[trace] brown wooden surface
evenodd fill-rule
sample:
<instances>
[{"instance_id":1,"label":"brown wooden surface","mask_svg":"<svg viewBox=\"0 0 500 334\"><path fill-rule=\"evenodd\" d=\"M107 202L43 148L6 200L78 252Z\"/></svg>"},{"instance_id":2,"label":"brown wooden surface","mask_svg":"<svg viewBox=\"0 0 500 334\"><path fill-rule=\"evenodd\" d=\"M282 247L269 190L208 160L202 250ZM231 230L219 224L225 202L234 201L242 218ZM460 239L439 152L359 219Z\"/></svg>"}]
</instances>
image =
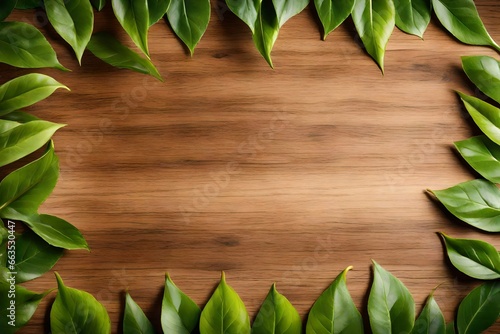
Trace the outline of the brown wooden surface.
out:
<instances>
[{"instance_id":1,"label":"brown wooden surface","mask_svg":"<svg viewBox=\"0 0 500 334\"><path fill-rule=\"evenodd\" d=\"M56 149L61 158L61 179L53 195L43 206L43 212L61 216L82 230L93 252L71 251L55 266L67 285L90 292L109 309L114 333L120 332L123 291L127 288L159 329L160 303L165 272L169 272L177 285L202 306L219 280L221 270L226 271L228 282L238 291L253 318L273 281L304 317L315 299L346 266L354 266L348 277L349 288L366 319L366 296L371 279L370 260L374 259L402 280L414 295L418 313L431 289L442 283L435 295L449 322L459 301L478 283L458 275L446 262L437 230L458 237L482 238L500 248L499 238L479 232L452 219L423 192L425 188L441 189L476 177L451 148L453 141L464 139L476 132L470 121L462 117L462 108L452 89L476 93L460 70L460 55L498 55L492 49L460 45L433 20L423 41L396 30L388 46L385 77L359 45L351 20L322 42L314 9L310 8L284 25L273 53L275 70L270 69L254 48L248 29L231 14L213 12L211 23L192 60L164 22L153 27L149 36L152 59L166 80L164 84L129 71L113 69L86 53L80 69L68 48L49 27L43 28L58 52L62 63L74 72L45 71L73 89L71 93L59 91L53 97L27 110L45 119L70 125L55 135ZM478 9L492 36L500 42L500 7L497 0L477 0ZM20 333L48 333L48 305L54 294L42 304L30 325ZM97 15L97 30L120 30L108 11ZM39 291L56 286L52 272L26 286ZM1 66L2 81L30 71ZM18 12L13 18L33 23L33 11ZM227 180L219 175L231 170ZM213 179L214 174L220 176L219 186ZM500 325L489 332L500 333Z\"/></svg>"}]
</instances>

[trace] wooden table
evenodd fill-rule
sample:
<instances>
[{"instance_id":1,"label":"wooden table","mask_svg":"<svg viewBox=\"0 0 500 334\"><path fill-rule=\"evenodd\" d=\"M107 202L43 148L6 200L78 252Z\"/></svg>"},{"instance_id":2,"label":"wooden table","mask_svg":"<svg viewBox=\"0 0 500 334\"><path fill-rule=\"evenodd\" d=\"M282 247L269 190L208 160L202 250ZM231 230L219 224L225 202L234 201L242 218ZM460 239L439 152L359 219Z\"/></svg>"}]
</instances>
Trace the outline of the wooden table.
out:
<instances>
[{"instance_id":1,"label":"wooden table","mask_svg":"<svg viewBox=\"0 0 500 334\"><path fill-rule=\"evenodd\" d=\"M67 46L49 26L42 29L54 45L63 64L74 71L70 73L41 69L72 88L71 93L61 91L28 111L48 120L69 124L55 136L56 150L61 159L61 179L52 197L43 205L42 212L62 216L82 230L93 252L69 251L55 267L69 286L88 291L106 306L113 323L113 333L119 332L123 303L123 293L127 288L158 329L165 271L170 273L176 284L202 306L218 282L222 269L254 317L273 281L304 317L315 300L344 267L355 266L348 276L348 287L367 321L366 303L371 279L371 258L400 278L413 294L419 312L429 292L440 283L436 298L449 322L458 303L478 282L463 277L446 262L437 230L455 237L480 238L500 247L499 237L479 232L455 221L424 193L425 188L442 189L476 177L452 149L452 143L478 133L470 120L463 117L463 110L453 90L476 93L459 67L461 55L499 55L490 49L459 44L433 20L423 41L396 30L388 46L385 77L361 47L350 20L323 42L314 9L310 8L284 25L272 56L276 67L272 71L254 48L249 30L229 12L213 10L212 21L192 59L164 22L154 26L149 34L152 59L165 79L165 84L129 71L113 69L86 53L81 69ZM500 6L496 0L476 0L478 9L492 36L500 42ZM48 304L56 297L54 293L44 301L24 333L48 332ZM112 29L124 37L109 10L97 15L96 30ZM26 285L38 292L56 286L54 276L50 273ZM1 66L2 81L30 71ZM13 19L34 22L34 12L17 12ZM490 333L500 332L498 325Z\"/></svg>"}]
</instances>

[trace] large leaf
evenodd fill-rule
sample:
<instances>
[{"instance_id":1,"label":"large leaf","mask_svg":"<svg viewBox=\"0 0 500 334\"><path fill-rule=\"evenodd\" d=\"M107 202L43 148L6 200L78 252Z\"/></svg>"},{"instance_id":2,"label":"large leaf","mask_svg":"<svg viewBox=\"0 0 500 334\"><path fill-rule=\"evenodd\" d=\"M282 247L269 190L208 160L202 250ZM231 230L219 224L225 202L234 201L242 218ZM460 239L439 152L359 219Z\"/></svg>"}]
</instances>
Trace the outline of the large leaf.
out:
<instances>
[{"instance_id":1,"label":"large leaf","mask_svg":"<svg viewBox=\"0 0 500 334\"><path fill-rule=\"evenodd\" d=\"M500 232L500 190L493 184L485 180L478 179L463 183L447 189L434 191L431 191L443 205L455 216L461 220L479 229L491 232Z\"/></svg>"},{"instance_id":2,"label":"large leaf","mask_svg":"<svg viewBox=\"0 0 500 334\"><path fill-rule=\"evenodd\" d=\"M255 27L262 0L226 0L226 3L229 9L236 15L244 22L248 25L253 34L255 31Z\"/></svg>"},{"instance_id":3,"label":"large leaf","mask_svg":"<svg viewBox=\"0 0 500 334\"><path fill-rule=\"evenodd\" d=\"M426 304L420 315L415 322L412 334L446 334L446 325L444 317L442 312L434 298L432 292L427 300Z\"/></svg>"},{"instance_id":4,"label":"large leaf","mask_svg":"<svg viewBox=\"0 0 500 334\"><path fill-rule=\"evenodd\" d=\"M412 34L422 38L430 22L431 16L431 0L394 0L396 12L396 26L403 31L409 34Z\"/></svg>"},{"instance_id":5,"label":"large leaf","mask_svg":"<svg viewBox=\"0 0 500 334\"><path fill-rule=\"evenodd\" d=\"M500 145L500 110L492 105L480 99L458 92L466 108L476 124L482 130L484 134L488 136L491 140Z\"/></svg>"},{"instance_id":6,"label":"large leaf","mask_svg":"<svg viewBox=\"0 0 500 334\"><path fill-rule=\"evenodd\" d=\"M7 18L15 7L16 5L17 0L2 0L0 3L0 21L2 21Z\"/></svg>"},{"instance_id":7,"label":"large leaf","mask_svg":"<svg viewBox=\"0 0 500 334\"><path fill-rule=\"evenodd\" d=\"M354 7L355 0L315 0L314 2L319 17L323 27L323 39L325 40L328 35L339 26L344 22L351 13Z\"/></svg>"},{"instance_id":8,"label":"large leaf","mask_svg":"<svg viewBox=\"0 0 500 334\"><path fill-rule=\"evenodd\" d=\"M456 334L455 323L454 321L450 322L446 325L446 334Z\"/></svg>"},{"instance_id":9,"label":"large leaf","mask_svg":"<svg viewBox=\"0 0 500 334\"><path fill-rule=\"evenodd\" d=\"M480 18L473 0L432 0L434 11L442 25L454 36L464 44L491 46L500 52L500 47L489 35Z\"/></svg>"},{"instance_id":10,"label":"large leaf","mask_svg":"<svg viewBox=\"0 0 500 334\"><path fill-rule=\"evenodd\" d=\"M495 183L500 183L500 147L482 134L481 136L473 137L472 138L455 143L455 146L462 156L469 164L473 168L486 179Z\"/></svg>"},{"instance_id":11,"label":"large leaf","mask_svg":"<svg viewBox=\"0 0 500 334\"><path fill-rule=\"evenodd\" d=\"M315 302L309 314L306 329L306 334L360 334L364 333L362 318L353 301L347 288L346 279L347 272L353 267L349 267L340 274Z\"/></svg>"},{"instance_id":12,"label":"large leaf","mask_svg":"<svg viewBox=\"0 0 500 334\"><path fill-rule=\"evenodd\" d=\"M145 315L143 311L139 306L132 298L128 292L126 294L126 301L124 317L123 322L123 334L156 334L153 326L149 320Z\"/></svg>"},{"instance_id":13,"label":"large leaf","mask_svg":"<svg viewBox=\"0 0 500 334\"><path fill-rule=\"evenodd\" d=\"M171 0L148 0L149 22L150 26L158 22L166 13L169 7L170 3Z\"/></svg>"},{"instance_id":14,"label":"large leaf","mask_svg":"<svg viewBox=\"0 0 500 334\"><path fill-rule=\"evenodd\" d=\"M124 29L134 42L142 51L145 54L149 57L148 42L149 17L148 0L112 0L113 11L114 11L116 17Z\"/></svg>"},{"instance_id":15,"label":"large leaf","mask_svg":"<svg viewBox=\"0 0 500 334\"><path fill-rule=\"evenodd\" d=\"M409 334L413 327L415 319L415 306L413 298L408 290L403 283L379 265L374 260L374 278L369 297L368 304L368 313L373 334Z\"/></svg>"},{"instance_id":16,"label":"large leaf","mask_svg":"<svg viewBox=\"0 0 500 334\"><path fill-rule=\"evenodd\" d=\"M89 0L45 0L44 3L48 19L54 28L65 41L70 44L74 51L80 64L83 54L92 34L94 22L93 8Z\"/></svg>"},{"instance_id":17,"label":"large leaf","mask_svg":"<svg viewBox=\"0 0 500 334\"><path fill-rule=\"evenodd\" d=\"M26 123L32 121L38 120L40 119L31 114L25 112L19 111L15 111L3 116L2 115L2 120L6 120L15 122L20 123Z\"/></svg>"},{"instance_id":18,"label":"large leaf","mask_svg":"<svg viewBox=\"0 0 500 334\"><path fill-rule=\"evenodd\" d=\"M259 311L253 324L251 334L273 334L277 333L284 334L300 334L302 331L302 324L301 319L297 311L285 296L284 296L277 291L275 284L273 284L268 294Z\"/></svg>"},{"instance_id":19,"label":"large leaf","mask_svg":"<svg viewBox=\"0 0 500 334\"><path fill-rule=\"evenodd\" d=\"M253 40L256 47L272 68L273 66L271 56L271 52L279 33L279 25L277 16L271 0L263 0L258 16L253 36Z\"/></svg>"},{"instance_id":20,"label":"large leaf","mask_svg":"<svg viewBox=\"0 0 500 334\"><path fill-rule=\"evenodd\" d=\"M306 8L310 0L272 0L278 19L279 27L281 27L292 17L298 14Z\"/></svg>"},{"instance_id":21,"label":"large leaf","mask_svg":"<svg viewBox=\"0 0 500 334\"><path fill-rule=\"evenodd\" d=\"M90 0L90 1L94 7L95 8L99 11L101 11L104 7L106 3L106 0Z\"/></svg>"},{"instance_id":22,"label":"large leaf","mask_svg":"<svg viewBox=\"0 0 500 334\"><path fill-rule=\"evenodd\" d=\"M111 333L111 326L110 319L106 310L93 296L86 292L65 286L60 276L56 273L58 288L58 293L51 310L50 315L50 320L51 330L53 334L69 334L92 333L107 334Z\"/></svg>"},{"instance_id":23,"label":"large leaf","mask_svg":"<svg viewBox=\"0 0 500 334\"><path fill-rule=\"evenodd\" d=\"M0 62L13 66L21 68L39 68L50 67L62 70L67 70L59 62L55 52L42 34L33 26L29 24L21 22L0 22Z\"/></svg>"},{"instance_id":24,"label":"large leaf","mask_svg":"<svg viewBox=\"0 0 500 334\"><path fill-rule=\"evenodd\" d=\"M500 103L500 62L493 58L488 56L467 56L462 58L462 65L465 72L471 81L485 94Z\"/></svg>"},{"instance_id":25,"label":"large leaf","mask_svg":"<svg viewBox=\"0 0 500 334\"><path fill-rule=\"evenodd\" d=\"M21 123L15 121L5 120L0 120L0 134L12 130L12 129L21 125Z\"/></svg>"},{"instance_id":26,"label":"large leaf","mask_svg":"<svg viewBox=\"0 0 500 334\"><path fill-rule=\"evenodd\" d=\"M165 285L164 296L163 295L161 318L162 328L164 333L179 334L188 334L194 331L198 327L201 311L199 307L186 295L177 287L167 274Z\"/></svg>"},{"instance_id":27,"label":"large leaf","mask_svg":"<svg viewBox=\"0 0 500 334\"><path fill-rule=\"evenodd\" d=\"M229 334L248 334L251 332L250 327L249 317L244 304L236 292L226 282L224 272L223 274L220 283L201 313L200 328L200 334L218 334L222 333Z\"/></svg>"},{"instance_id":28,"label":"large leaf","mask_svg":"<svg viewBox=\"0 0 500 334\"><path fill-rule=\"evenodd\" d=\"M395 25L395 8L392 0L356 0L352 15L353 20L359 35L367 51L377 63L384 73L384 58L386 47Z\"/></svg>"},{"instance_id":29,"label":"large leaf","mask_svg":"<svg viewBox=\"0 0 500 334\"><path fill-rule=\"evenodd\" d=\"M460 304L457 317L457 329L459 334L474 334L481 333L495 323L499 316L500 312L500 282L498 281L485 283L473 290Z\"/></svg>"},{"instance_id":30,"label":"large leaf","mask_svg":"<svg viewBox=\"0 0 500 334\"><path fill-rule=\"evenodd\" d=\"M91 41L88 43L88 49L97 57L114 67L128 69L141 73L150 75L163 82L163 79L149 59L143 58L133 51L122 44L111 35L104 32L93 34Z\"/></svg>"}]
</instances>

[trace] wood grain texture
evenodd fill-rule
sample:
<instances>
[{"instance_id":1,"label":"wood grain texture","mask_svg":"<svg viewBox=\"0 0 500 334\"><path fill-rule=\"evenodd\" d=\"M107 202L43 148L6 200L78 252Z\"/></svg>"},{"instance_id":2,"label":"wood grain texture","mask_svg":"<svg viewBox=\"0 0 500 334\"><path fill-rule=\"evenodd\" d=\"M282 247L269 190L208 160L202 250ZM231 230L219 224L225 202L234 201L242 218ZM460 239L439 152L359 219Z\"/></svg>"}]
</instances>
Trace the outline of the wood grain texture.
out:
<instances>
[{"instance_id":1,"label":"wood grain texture","mask_svg":"<svg viewBox=\"0 0 500 334\"><path fill-rule=\"evenodd\" d=\"M165 84L129 71L115 70L86 53L80 69L68 46L47 25L41 29L51 40L65 66L73 70L72 74L41 69L70 87L73 92L57 92L53 97L27 110L45 119L70 125L55 135L56 149L61 158L61 179L52 197L43 205L43 212L61 216L82 230L93 252L69 252L55 267L69 286L89 291L109 309L114 333L121 332L123 292L127 288L159 330L160 304L165 271L170 273L176 284L202 306L216 286L223 269L253 318L273 281L304 317L317 297L346 266L355 266L348 276L348 286L366 321L366 298L371 278L370 259L374 259L404 282L415 297L418 312L431 289L442 283L435 295L449 322L458 303L478 282L462 277L446 263L437 230L455 237L482 238L500 248L500 242L496 236L480 233L451 218L423 192L425 188L442 189L476 177L452 149L453 141L464 139L476 132L452 90L478 94L460 70L460 55L499 55L490 49L461 45L433 21L423 41L395 30L387 48L385 77L362 49L350 20L323 42L313 7L288 22L282 29L273 54L275 70L271 70L255 49L248 28L213 0L212 20L192 59L164 22L155 25L150 32L150 51L155 64L166 80ZM494 39L500 41L500 6L496 0L476 0L479 12ZM46 320L53 295L41 304L31 324L19 333L49 333ZM108 10L96 16L96 30L112 30L131 46ZM52 273L26 285L38 291L56 286ZM43 12L16 12L12 19L43 22ZM0 65L1 81L29 72ZM490 333L500 332L498 325Z\"/></svg>"}]
</instances>

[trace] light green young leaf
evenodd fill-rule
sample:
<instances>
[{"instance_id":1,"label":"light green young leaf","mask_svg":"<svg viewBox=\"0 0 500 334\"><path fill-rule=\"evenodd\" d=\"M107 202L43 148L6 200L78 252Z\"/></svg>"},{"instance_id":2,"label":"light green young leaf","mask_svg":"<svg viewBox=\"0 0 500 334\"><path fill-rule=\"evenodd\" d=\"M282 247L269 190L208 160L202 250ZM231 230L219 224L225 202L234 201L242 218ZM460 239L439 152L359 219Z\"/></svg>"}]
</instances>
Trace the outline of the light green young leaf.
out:
<instances>
[{"instance_id":1,"label":"light green young leaf","mask_svg":"<svg viewBox=\"0 0 500 334\"><path fill-rule=\"evenodd\" d=\"M200 327L200 334L218 334L222 333L229 334L251 334L250 325L248 313L242 301L236 292L226 282L224 272L217 288L206 305L201 314Z\"/></svg>"},{"instance_id":2,"label":"light green young leaf","mask_svg":"<svg viewBox=\"0 0 500 334\"><path fill-rule=\"evenodd\" d=\"M148 39L149 19L148 0L112 0L112 6L116 17L124 29L134 42L149 59Z\"/></svg>"},{"instance_id":3,"label":"light green young leaf","mask_svg":"<svg viewBox=\"0 0 500 334\"><path fill-rule=\"evenodd\" d=\"M122 44L111 35L105 32L101 32L93 35L91 40L88 45L88 49L97 57L114 67L128 69L144 74L150 75L163 82L163 79L155 67L149 59L143 58L133 51Z\"/></svg>"},{"instance_id":4,"label":"light green young leaf","mask_svg":"<svg viewBox=\"0 0 500 334\"><path fill-rule=\"evenodd\" d=\"M204 34L209 24L211 9L209 0L171 0L167 13L168 20L172 28L176 34L185 44L189 49L192 56L196 46Z\"/></svg>"},{"instance_id":5,"label":"light green young leaf","mask_svg":"<svg viewBox=\"0 0 500 334\"><path fill-rule=\"evenodd\" d=\"M500 62L493 58L488 56L467 56L462 58L462 65L465 72L471 81L485 94L499 103L500 103Z\"/></svg>"},{"instance_id":6,"label":"light green young leaf","mask_svg":"<svg viewBox=\"0 0 500 334\"><path fill-rule=\"evenodd\" d=\"M162 18L165 16L170 4L170 0L148 0L149 20L149 25L151 26L156 23Z\"/></svg>"},{"instance_id":7,"label":"light green young leaf","mask_svg":"<svg viewBox=\"0 0 500 334\"><path fill-rule=\"evenodd\" d=\"M292 17L298 14L304 10L307 6L310 0L272 0L278 19L279 26L280 28Z\"/></svg>"},{"instance_id":8,"label":"light green young leaf","mask_svg":"<svg viewBox=\"0 0 500 334\"><path fill-rule=\"evenodd\" d=\"M319 17L323 27L323 40L325 40L328 35L344 22L351 13L354 7L355 0L315 0L314 2Z\"/></svg>"},{"instance_id":9,"label":"light green young leaf","mask_svg":"<svg viewBox=\"0 0 500 334\"><path fill-rule=\"evenodd\" d=\"M2 21L8 17L11 13L14 8L15 8L17 0L2 0L2 2L0 2L0 21Z\"/></svg>"},{"instance_id":10,"label":"light green young leaf","mask_svg":"<svg viewBox=\"0 0 500 334\"><path fill-rule=\"evenodd\" d=\"M394 0L396 12L396 26L404 32L410 34L423 38L423 35L429 25L431 17L431 0Z\"/></svg>"},{"instance_id":11,"label":"light green young leaf","mask_svg":"<svg viewBox=\"0 0 500 334\"><path fill-rule=\"evenodd\" d=\"M123 334L156 334L153 326L140 307L132 298L128 292L126 294L126 301L124 317L123 322Z\"/></svg>"},{"instance_id":12,"label":"light green young leaf","mask_svg":"<svg viewBox=\"0 0 500 334\"><path fill-rule=\"evenodd\" d=\"M403 283L375 262L374 260L374 278L368 301L368 313L373 334L385 334L389 333L396 334L410 333L414 325L415 317L415 306L413 298L408 290Z\"/></svg>"},{"instance_id":13,"label":"light green young leaf","mask_svg":"<svg viewBox=\"0 0 500 334\"><path fill-rule=\"evenodd\" d=\"M497 145L485 136L481 135L482 136L473 137L469 139L461 141L455 143L455 146L462 156L469 164L475 170L486 179L494 183L500 183L500 146Z\"/></svg>"},{"instance_id":14,"label":"light green young leaf","mask_svg":"<svg viewBox=\"0 0 500 334\"><path fill-rule=\"evenodd\" d=\"M490 244L480 240L460 239L455 239L440 233L445 243L448 256L452 264L461 272L473 278L485 280L491 280L500 278L500 256L497 250Z\"/></svg>"},{"instance_id":15,"label":"light green young leaf","mask_svg":"<svg viewBox=\"0 0 500 334\"><path fill-rule=\"evenodd\" d=\"M13 66L21 68L39 68L50 67L66 71L67 69L62 66L58 60L55 52L42 34L33 26L29 24L21 22L0 22L0 43L2 46L0 49L0 62Z\"/></svg>"},{"instance_id":16,"label":"light green young leaf","mask_svg":"<svg viewBox=\"0 0 500 334\"><path fill-rule=\"evenodd\" d=\"M0 120L0 135L3 133L8 131L22 124L20 123L15 121L5 120Z\"/></svg>"},{"instance_id":17,"label":"light green young leaf","mask_svg":"<svg viewBox=\"0 0 500 334\"><path fill-rule=\"evenodd\" d=\"M19 111L15 111L3 116L2 115L2 120L10 121L20 123L25 123L37 120L39 120L40 119L31 114L25 112Z\"/></svg>"},{"instance_id":18,"label":"light green young leaf","mask_svg":"<svg viewBox=\"0 0 500 334\"><path fill-rule=\"evenodd\" d=\"M229 9L244 22L245 22L254 34L255 31L255 27L260 9L261 4L263 0L226 0L226 3Z\"/></svg>"},{"instance_id":19,"label":"light green young leaf","mask_svg":"<svg viewBox=\"0 0 500 334\"><path fill-rule=\"evenodd\" d=\"M355 26L368 54L370 54L379 66L383 74L384 70L384 57L387 44L394 29L395 23L395 8L392 0L356 0L352 15Z\"/></svg>"},{"instance_id":20,"label":"light green young leaf","mask_svg":"<svg viewBox=\"0 0 500 334\"><path fill-rule=\"evenodd\" d=\"M455 323L454 321L450 322L446 325L446 334L456 334Z\"/></svg>"},{"instance_id":21,"label":"light green young leaf","mask_svg":"<svg viewBox=\"0 0 500 334\"><path fill-rule=\"evenodd\" d=\"M500 312L500 281L496 281L486 283L476 288L467 296L463 300L460 304L457 317L457 329L459 334L474 334L481 333L495 323L499 316Z\"/></svg>"},{"instance_id":22,"label":"light green young leaf","mask_svg":"<svg viewBox=\"0 0 500 334\"><path fill-rule=\"evenodd\" d=\"M431 191L437 198L448 210L448 211L461 220L481 230L492 232L500 232L500 190L493 184L485 180L479 179L458 184L459 185L443 190Z\"/></svg>"},{"instance_id":23,"label":"light green young leaf","mask_svg":"<svg viewBox=\"0 0 500 334\"><path fill-rule=\"evenodd\" d=\"M199 307L175 285L167 273L164 294L162 304L161 320L162 328L165 333L178 334L188 334L194 331L198 327L201 311Z\"/></svg>"},{"instance_id":24,"label":"light green young leaf","mask_svg":"<svg viewBox=\"0 0 500 334\"><path fill-rule=\"evenodd\" d=\"M94 15L92 6L89 0L45 0L44 3L48 19L54 28L58 33L74 50L80 65L83 54L92 34L94 22Z\"/></svg>"},{"instance_id":25,"label":"light green young leaf","mask_svg":"<svg viewBox=\"0 0 500 334\"><path fill-rule=\"evenodd\" d=\"M279 33L279 25L277 16L271 0L263 0L258 15L257 21L255 27L255 31L253 35L253 39L255 46L271 67L273 69L273 65L271 57L271 52Z\"/></svg>"},{"instance_id":26,"label":"light green young leaf","mask_svg":"<svg viewBox=\"0 0 500 334\"><path fill-rule=\"evenodd\" d=\"M106 310L93 296L86 292L65 286L60 276L56 273L58 288L58 293L51 310L50 315L50 320L51 330L53 334L73 334L88 333L111 334L111 326L110 319Z\"/></svg>"},{"instance_id":27,"label":"light green young leaf","mask_svg":"<svg viewBox=\"0 0 500 334\"><path fill-rule=\"evenodd\" d=\"M284 334L301 334L302 330L302 324L301 319L297 311L285 296L284 296L277 291L275 284L273 284L268 294L259 311L253 324L251 334L273 334L277 333Z\"/></svg>"},{"instance_id":28,"label":"light green young leaf","mask_svg":"<svg viewBox=\"0 0 500 334\"><path fill-rule=\"evenodd\" d=\"M106 3L106 0L90 0L94 8L98 10L99 11L101 11L104 7Z\"/></svg>"},{"instance_id":29,"label":"light green young leaf","mask_svg":"<svg viewBox=\"0 0 500 334\"><path fill-rule=\"evenodd\" d=\"M491 37L488 33L481 20L478 12L473 0L432 0L432 5L437 16L442 25L454 36L463 43L473 45L491 46L500 52L500 47Z\"/></svg>"},{"instance_id":30,"label":"light green young leaf","mask_svg":"<svg viewBox=\"0 0 500 334\"><path fill-rule=\"evenodd\" d=\"M446 334L446 326L445 319L442 312L434 298L432 292L427 300L426 304L420 315L415 322L414 328L411 333L414 334Z\"/></svg>"}]
</instances>

